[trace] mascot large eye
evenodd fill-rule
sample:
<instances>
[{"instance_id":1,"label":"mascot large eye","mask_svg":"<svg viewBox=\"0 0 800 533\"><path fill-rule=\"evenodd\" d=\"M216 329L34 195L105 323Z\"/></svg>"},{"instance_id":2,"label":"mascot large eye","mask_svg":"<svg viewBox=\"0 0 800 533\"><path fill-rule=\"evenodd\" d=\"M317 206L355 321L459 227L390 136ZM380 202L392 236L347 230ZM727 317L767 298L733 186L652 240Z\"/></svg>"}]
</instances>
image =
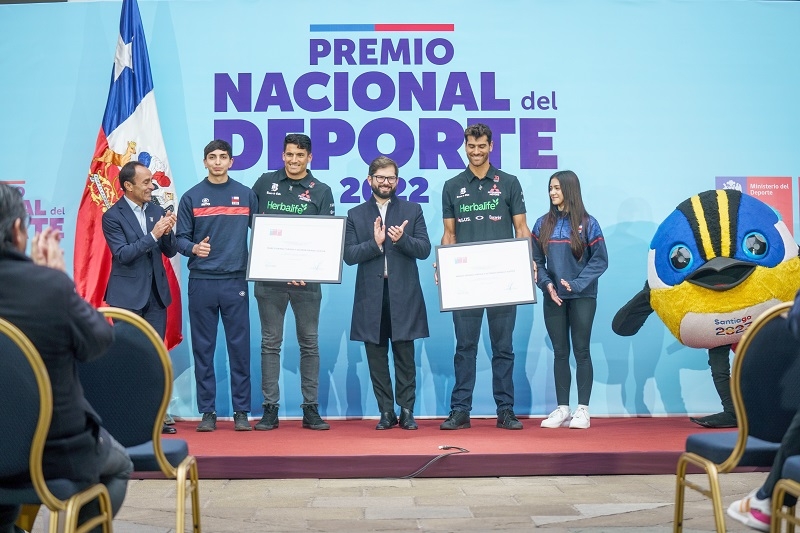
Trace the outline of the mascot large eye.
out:
<instances>
[{"instance_id":1,"label":"mascot large eye","mask_svg":"<svg viewBox=\"0 0 800 533\"><path fill-rule=\"evenodd\" d=\"M754 231L745 235L743 246L745 254L750 257L757 259L763 258L767 254L768 248L766 238L759 232Z\"/></svg>"},{"instance_id":2,"label":"mascot large eye","mask_svg":"<svg viewBox=\"0 0 800 533\"><path fill-rule=\"evenodd\" d=\"M683 271L690 267L693 261L692 253L686 246L681 244L673 247L670 253L670 261L673 268L679 271Z\"/></svg>"}]
</instances>

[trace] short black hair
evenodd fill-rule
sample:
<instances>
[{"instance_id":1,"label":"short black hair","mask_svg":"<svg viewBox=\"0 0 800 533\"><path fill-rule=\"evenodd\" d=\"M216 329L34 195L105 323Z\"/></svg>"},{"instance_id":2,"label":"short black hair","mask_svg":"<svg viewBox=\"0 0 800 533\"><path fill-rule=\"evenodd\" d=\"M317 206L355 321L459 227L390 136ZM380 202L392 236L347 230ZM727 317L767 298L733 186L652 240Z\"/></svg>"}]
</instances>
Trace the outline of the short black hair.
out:
<instances>
[{"instance_id":1,"label":"short black hair","mask_svg":"<svg viewBox=\"0 0 800 533\"><path fill-rule=\"evenodd\" d=\"M22 195L19 189L0 182L0 253L10 249L15 249L13 228L16 220L20 219L23 227L27 228L27 212L24 205Z\"/></svg>"},{"instance_id":2,"label":"short black hair","mask_svg":"<svg viewBox=\"0 0 800 533\"><path fill-rule=\"evenodd\" d=\"M288 144L293 144L297 146L301 149L311 153L312 146L310 137L304 134L299 134L295 133L286 135L284 142L283 151L285 152Z\"/></svg>"},{"instance_id":3,"label":"short black hair","mask_svg":"<svg viewBox=\"0 0 800 533\"><path fill-rule=\"evenodd\" d=\"M127 182L134 184L134 181L137 167L141 167L148 168L144 164L139 161L128 161L120 170L118 178L120 186L124 192L125 190L124 183Z\"/></svg>"},{"instance_id":4,"label":"short black hair","mask_svg":"<svg viewBox=\"0 0 800 533\"><path fill-rule=\"evenodd\" d=\"M395 161L388 157L384 155L380 155L371 162L369 166L369 175L373 176L378 169L383 168L389 166L393 166L395 170L395 175L397 175L399 171L398 167Z\"/></svg>"},{"instance_id":5,"label":"short black hair","mask_svg":"<svg viewBox=\"0 0 800 533\"><path fill-rule=\"evenodd\" d=\"M476 139L476 140L483 136L486 136L488 142L492 142L492 132L490 128L486 124L480 123L475 123L477 124L469 125L465 130L464 135L465 143L470 136Z\"/></svg>"},{"instance_id":6,"label":"short black hair","mask_svg":"<svg viewBox=\"0 0 800 533\"><path fill-rule=\"evenodd\" d=\"M226 152L231 159L232 157L232 148L231 144L226 141L219 139L217 139L210 142L204 149L204 160L208 155L208 154L216 150L221 150Z\"/></svg>"}]
</instances>

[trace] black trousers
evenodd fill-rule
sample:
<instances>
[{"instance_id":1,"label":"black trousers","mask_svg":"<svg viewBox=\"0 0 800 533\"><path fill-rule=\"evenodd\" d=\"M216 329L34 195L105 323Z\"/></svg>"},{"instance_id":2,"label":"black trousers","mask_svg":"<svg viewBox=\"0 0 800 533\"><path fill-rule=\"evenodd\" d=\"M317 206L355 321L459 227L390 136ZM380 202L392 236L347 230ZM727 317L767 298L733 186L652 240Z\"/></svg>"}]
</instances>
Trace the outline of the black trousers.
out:
<instances>
[{"instance_id":1,"label":"black trousers","mask_svg":"<svg viewBox=\"0 0 800 533\"><path fill-rule=\"evenodd\" d=\"M546 294L543 298L543 313L545 326L552 343L554 352L554 373L557 401L558 405L569 405L571 381L571 370L569 360L571 339L572 349L576 362L576 380L579 404L588 406L593 384L593 366L590 353L591 332L596 310L596 298L564 299L560 307Z\"/></svg>"},{"instance_id":2,"label":"black trousers","mask_svg":"<svg viewBox=\"0 0 800 533\"><path fill-rule=\"evenodd\" d=\"M708 349L709 358L708 362L711 369L712 379L721 401L724 412L735 414L730 387L730 375L731 371L730 360L730 344Z\"/></svg>"},{"instance_id":3,"label":"black trousers","mask_svg":"<svg viewBox=\"0 0 800 533\"><path fill-rule=\"evenodd\" d=\"M372 385L380 412L393 412L395 404L395 394L393 394L388 358L389 344L390 339L395 369L395 381L396 401L399 406L413 411L415 402L416 372L414 357L414 340L402 341L391 340L392 335L388 280L384 278L382 302L382 307L379 344L364 342Z\"/></svg>"}]
</instances>

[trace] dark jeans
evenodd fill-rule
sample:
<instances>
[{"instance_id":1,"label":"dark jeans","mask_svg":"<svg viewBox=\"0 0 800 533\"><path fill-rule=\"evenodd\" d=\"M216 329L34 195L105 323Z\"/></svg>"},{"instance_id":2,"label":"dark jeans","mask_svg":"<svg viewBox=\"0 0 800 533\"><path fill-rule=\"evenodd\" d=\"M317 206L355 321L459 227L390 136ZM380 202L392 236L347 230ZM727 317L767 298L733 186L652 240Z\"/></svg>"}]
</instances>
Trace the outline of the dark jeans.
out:
<instances>
[{"instance_id":1,"label":"dark jeans","mask_svg":"<svg viewBox=\"0 0 800 533\"><path fill-rule=\"evenodd\" d=\"M290 302L295 316L296 331L300 352L300 360L299 367L301 379L302 406L309 406L318 404L318 390L320 361L318 339L319 320L321 303L321 288L319 284L309 284L304 287L297 287L269 282L255 282L254 292L258 306L262 332L261 351L262 389L264 397L264 405L272 404L277 405L280 399L279 380L281 367L280 355L283 338L285 314Z\"/></svg>"},{"instance_id":2,"label":"dark jeans","mask_svg":"<svg viewBox=\"0 0 800 533\"><path fill-rule=\"evenodd\" d=\"M385 278L383 288L382 307L379 344L365 342L365 347L371 380L378 407L381 413L394 411L395 399L392 389L388 359L389 341L392 337L391 318L388 282ZM416 379L416 371L414 357L414 340L400 341L391 340L392 351L395 370L395 379L396 401L399 406L413 411L415 402Z\"/></svg>"},{"instance_id":3,"label":"dark jeans","mask_svg":"<svg viewBox=\"0 0 800 533\"><path fill-rule=\"evenodd\" d=\"M513 368L514 358L512 339L516 317L516 305L452 311L456 340L456 352L454 357L455 383L451 397L451 410L470 412L476 378L476 361L484 309L487 316L492 354L492 379L493 393L498 412L508 409L513 410L514 400Z\"/></svg>"},{"instance_id":4,"label":"dark jeans","mask_svg":"<svg viewBox=\"0 0 800 533\"><path fill-rule=\"evenodd\" d=\"M756 496L760 499L771 498L775 486L778 480L781 479L782 470L786 459L794 455L800 455L800 409L793 418L782 439L781 445L775 458L771 469L765 482L759 490ZM795 504L795 499L787 496L784 505L791 506Z\"/></svg>"},{"instance_id":5,"label":"dark jeans","mask_svg":"<svg viewBox=\"0 0 800 533\"><path fill-rule=\"evenodd\" d=\"M591 331L596 309L596 298L563 299L561 307L552 301L548 293L543 296L543 314L546 329L553 345L554 357L554 371L557 405L569 405L571 378L571 370L569 362L570 348L570 338L576 362L576 376L579 404L588 406L590 399L593 382L593 369L590 352Z\"/></svg>"},{"instance_id":6,"label":"dark jeans","mask_svg":"<svg viewBox=\"0 0 800 533\"><path fill-rule=\"evenodd\" d=\"M105 429L101 428L99 432L99 439L104 439L107 450L99 476L99 481L105 485L109 493L111 502L113 515L117 514L123 503L127 488L127 483L133 470L133 466L126 451ZM20 506L0 505L0 533L14 533L19 530L15 528L14 524L20 511ZM99 506L94 502L84 507L79 516L79 524L84 522L89 518L95 516L99 513ZM99 532L101 528L93 530Z\"/></svg>"}]
</instances>

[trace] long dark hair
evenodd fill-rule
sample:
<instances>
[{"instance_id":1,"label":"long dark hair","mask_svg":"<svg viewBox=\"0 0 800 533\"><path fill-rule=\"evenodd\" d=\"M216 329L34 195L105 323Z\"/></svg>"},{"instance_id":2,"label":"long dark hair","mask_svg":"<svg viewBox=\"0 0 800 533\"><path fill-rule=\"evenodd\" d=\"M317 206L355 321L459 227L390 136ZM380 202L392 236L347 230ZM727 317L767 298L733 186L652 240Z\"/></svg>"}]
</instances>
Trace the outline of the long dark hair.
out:
<instances>
[{"instance_id":1,"label":"long dark hair","mask_svg":"<svg viewBox=\"0 0 800 533\"><path fill-rule=\"evenodd\" d=\"M571 228L570 241L570 246L574 257L579 260L588 244L587 239L579 234L578 229L583 224L584 236L587 229L589 215L583 204L579 179L575 173L567 170L554 173L548 181L548 196L551 180L558 179L563 197L563 211L559 211L557 206L551 203L549 211L545 217L540 229L539 242L546 256L548 243L558 220L561 216L568 216Z\"/></svg>"}]
</instances>

